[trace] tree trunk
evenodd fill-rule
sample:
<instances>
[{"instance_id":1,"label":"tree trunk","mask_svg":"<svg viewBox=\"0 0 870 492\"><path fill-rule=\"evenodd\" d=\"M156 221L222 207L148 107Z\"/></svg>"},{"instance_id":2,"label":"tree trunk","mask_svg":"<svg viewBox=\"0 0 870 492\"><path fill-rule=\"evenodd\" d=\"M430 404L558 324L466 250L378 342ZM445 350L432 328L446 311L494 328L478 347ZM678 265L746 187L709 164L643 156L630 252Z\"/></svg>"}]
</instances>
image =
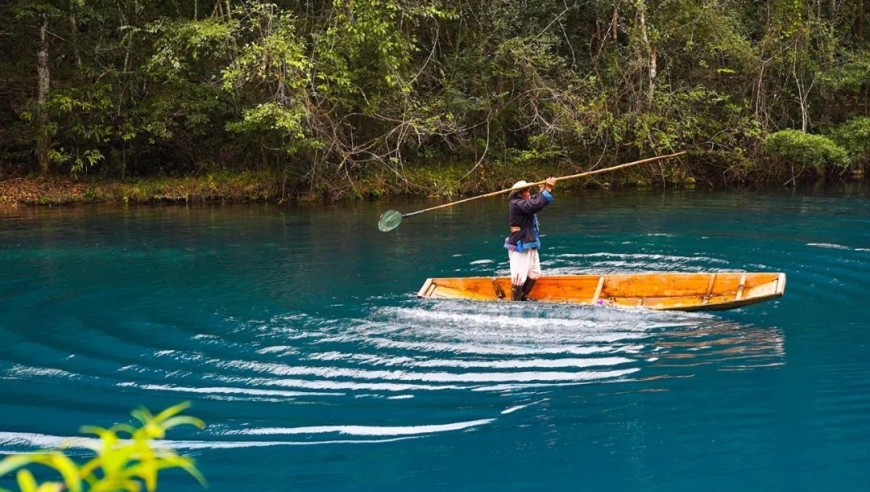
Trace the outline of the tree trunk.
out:
<instances>
[{"instance_id":1,"label":"tree trunk","mask_svg":"<svg viewBox=\"0 0 870 492\"><path fill-rule=\"evenodd\" d=\"M856 8L856 35L859 47L863 47L864 43L864 17L865 13L864 4L864 0L858 0Z\"/></svg>"},{"instance_id":2,"label":"tree trunk","mask_svg":"<svg viewBox=\"0 0 870 492\"><path fill-rule=\"evenodd\" d=\"M77 36L77 32L78 28L76 19L74 14L70 16L70 21L72 29L72 33L71 38L72 42L72 46L76 67L80 69L82 68L82 61L80 53L78 46Z\"/></svg>"},{"instance_id":3,"label":"tree trunk","mask_svg":"<svg viewBox=\"0 0 870 492\"><path fill-rule=\"evenodd\" d=\"M51 141L49 133L49 120L46 105L50 83L50 73L48 64L49 54L49 45L47 34L48 16L43 10L38 15L38 31L39 39L37 57L37 130L37 154L41 173L46 174L49 169L49 156L51 145Z\"/></svg>"},{"instance_id":4,"label":"tree trunk","mask_svg":"<svg viewBox=\"0 0 870 492\"><path fill-rule=\"evenodd\" d=\"M647 29L645 17L645 6L641 6L639 13L639 22L641 29L642 37L644 45L647 49L648 59L649 90L648 103L652 103L655 91L657 71L657 50L655 44L650 44Z\"/></svg>"},{"instance_id":5,"label":"tree trunk","mask_svg":"<svg viewBox=\"0 0 870 492\"><path fill-rule=\"evenodd\" d=\"M613 12L611 23L611 27L612 37L613 41L617 41L618 33L618 27L619 15L618 6L615 6Z\"/></svg>"},{"instance_id":6,"label":"tree trunk","mask_svg":"<svg viewBox=\"0 0 870 492\"><path fill-rule=\"evenodd\" d=\"M814 83L814 79L812 79L808 86L798 74L797 66L797 62L793 60L792 70L798 92L798 100L801 112L801 129L804 133L808 133L810 124L809 117L809 93Z\"/></svg>"}]
</instances>

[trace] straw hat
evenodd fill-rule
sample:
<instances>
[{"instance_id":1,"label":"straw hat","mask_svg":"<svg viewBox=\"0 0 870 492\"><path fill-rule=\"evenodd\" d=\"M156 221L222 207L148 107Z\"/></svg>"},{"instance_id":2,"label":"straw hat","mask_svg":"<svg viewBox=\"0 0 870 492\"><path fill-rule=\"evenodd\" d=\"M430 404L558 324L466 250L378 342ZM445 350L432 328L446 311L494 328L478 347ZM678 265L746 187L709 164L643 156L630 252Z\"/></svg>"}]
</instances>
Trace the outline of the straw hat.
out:
<instances>
[{"instance_id":1,"label":"straw hat","mask_svg":"<svg viewBox=\"0 0 870 492\"><path fill-rule=\"evenodd\" d=\"M511 187L512 189L508 196L511 199L517 194L531 187L531 185L524 180L520 180Z\"/></svg>"}]
</instances>

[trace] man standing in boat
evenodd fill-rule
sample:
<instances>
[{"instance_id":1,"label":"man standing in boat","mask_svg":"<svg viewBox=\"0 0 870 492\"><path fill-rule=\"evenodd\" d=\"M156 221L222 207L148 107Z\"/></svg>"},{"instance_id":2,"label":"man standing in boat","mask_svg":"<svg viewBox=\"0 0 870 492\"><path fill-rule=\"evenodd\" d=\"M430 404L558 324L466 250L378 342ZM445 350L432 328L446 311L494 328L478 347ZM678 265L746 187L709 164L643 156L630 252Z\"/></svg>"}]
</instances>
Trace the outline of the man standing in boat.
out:
<instances>
[{"instance_id":1,"label":"man standing in boat","mask_svg":"<svg viewBox=\"0 0 870 492\"><path fill-rule=\"evenodd\" d=\"M512 301L526 300L536 281L541 275L541 270L538 250L540 246L540 237L537 218L536 214L554 200L552 193L557 178L549 177L545 183L539 186L540 192L532 196L530 190L531 186L524 180L519 181L512 186L512 190L509 195L509 212L510 234L505 241L504 246L508 251L512 283Z\"/></svg>"}]
</instances>

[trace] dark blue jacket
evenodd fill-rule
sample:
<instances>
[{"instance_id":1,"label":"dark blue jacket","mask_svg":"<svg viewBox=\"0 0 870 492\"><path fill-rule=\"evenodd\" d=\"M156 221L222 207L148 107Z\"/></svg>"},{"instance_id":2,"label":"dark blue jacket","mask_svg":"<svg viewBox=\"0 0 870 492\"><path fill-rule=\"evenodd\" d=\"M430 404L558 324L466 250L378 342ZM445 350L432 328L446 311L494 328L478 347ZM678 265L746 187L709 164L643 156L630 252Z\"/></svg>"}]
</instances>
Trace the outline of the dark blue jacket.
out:
<instances>
[{"instance_id":1,"label":"dark blue jacket","mask_svg":"<svg viewBox=\"0 0 870 492\"><path fill-rule=\"evenodd\" d=\"M544 209L544 208L555 199L549 191L544 191L532 196L527 200L522 198L520 192L510 200L509 207L509 221L511 227L521 227L519 231L510 233L506 243L515 246L519 240L525 243L533 243L539 241L539 234L537 224L536 213Z\"/></svg>"}]
</instances>

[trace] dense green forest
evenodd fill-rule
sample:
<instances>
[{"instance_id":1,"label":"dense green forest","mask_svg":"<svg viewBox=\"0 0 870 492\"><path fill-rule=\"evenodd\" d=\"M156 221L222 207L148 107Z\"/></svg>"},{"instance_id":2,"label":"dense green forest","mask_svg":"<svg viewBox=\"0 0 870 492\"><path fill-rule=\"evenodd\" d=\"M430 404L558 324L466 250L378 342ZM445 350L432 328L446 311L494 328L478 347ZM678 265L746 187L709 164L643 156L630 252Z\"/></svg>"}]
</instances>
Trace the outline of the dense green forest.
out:
<instances>
[{"instance_id":1,"label":"dense green forest","mask_svg":"<svg viewBox=\"0 0 870 492\"><path fill-rule=\"evenodd\" d=\"M499 176L526 177L516 169L548 168L576 172L687 149L691 158L662 162L644 169L635 180L676 184L689 177L727 185L772 181L783 185L824 176L843 176L863 168L870 157L870 29L870 0L287 0L270 3L234 0L0 0L0 175L54 175L110 179L143 176L202 176L214 173L271 172L293 189L335 198L359 194L419 193L445 175L472 191L504 185Z\"/></svg>"}]
</instances>

